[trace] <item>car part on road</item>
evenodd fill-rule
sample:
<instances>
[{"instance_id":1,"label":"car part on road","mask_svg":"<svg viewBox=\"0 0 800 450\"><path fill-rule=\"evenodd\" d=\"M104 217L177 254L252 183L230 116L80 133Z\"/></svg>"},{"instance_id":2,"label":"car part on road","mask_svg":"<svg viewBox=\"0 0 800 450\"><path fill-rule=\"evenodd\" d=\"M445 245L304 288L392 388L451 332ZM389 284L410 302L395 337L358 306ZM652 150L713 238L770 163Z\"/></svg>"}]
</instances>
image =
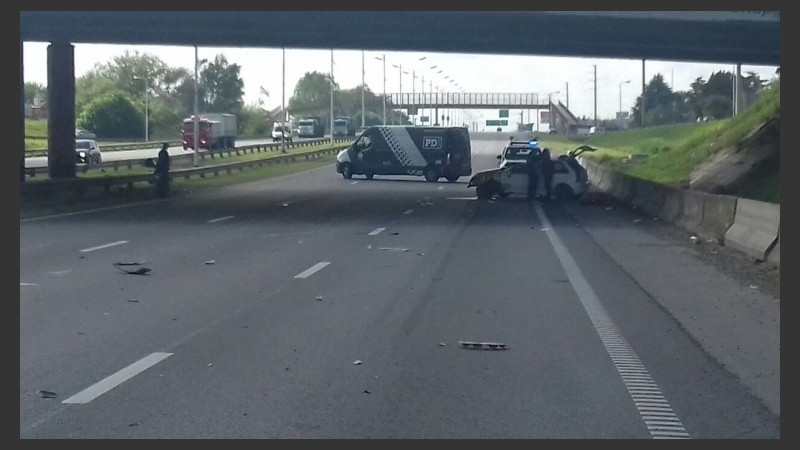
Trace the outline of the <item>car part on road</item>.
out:
<instances>
[{"instance_id":1,"label":"car part on road","mask_svg":"<svg viewBox=\"0 0 800 450\"><path fill-rule=\"evenodd\" d=\"M507 350L506 344L502 343L484 342L459 341L459 342L463 348L472 349L495 350Z\"/></svg>"},{"instance_id":2,"label":"car part on road","mask_svg":"<svg viewBox=\"0 0 800 450\"><path fill-rule=\"evenodd\" d=\"M426 181L430 182L434 182L438 181L439 176L437 172L436 168L432 167L433 166L429 166L424 169L423 174Z\"/></svg>"}]
</instances>

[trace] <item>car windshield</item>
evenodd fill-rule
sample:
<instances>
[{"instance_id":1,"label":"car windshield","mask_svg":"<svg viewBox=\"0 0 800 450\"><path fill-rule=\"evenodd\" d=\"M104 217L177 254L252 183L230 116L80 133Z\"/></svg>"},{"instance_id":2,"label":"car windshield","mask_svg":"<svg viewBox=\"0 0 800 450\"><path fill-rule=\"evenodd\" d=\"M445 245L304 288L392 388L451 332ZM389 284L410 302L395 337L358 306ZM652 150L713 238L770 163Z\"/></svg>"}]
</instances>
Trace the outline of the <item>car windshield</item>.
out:
<instances>
[{"instance_id":1,"label":"car windshield","mask_svg":"<svg viewBox=\"0 0 800 450\"><path fill-rule=\"evenodd\" d=\"M314 122L309 120L302 120L300 121L299 122L299 126L313 126L314 124Z\"/></svg>"},{"instance_id":2,"label":"car windshield","mask_svg":"<svg viewBox=\"0 0 800 450\"><path fill-rule=\"evenodd\" d=\"M88 141L76 141L76 149L90 149L91 147L91 143Z\"/></svg>"},{"instance_id":3,"label":"car windshield","mask_svg":"<svg viewBox=\"0 0 800 450\"><path fill-rule=\"evenodd\" d=\"M507 147L505 151L505 156L504 154L505 159L525 159L530 152L530 149L523 147L518 147Z\"/></svg>"}]
</instances>

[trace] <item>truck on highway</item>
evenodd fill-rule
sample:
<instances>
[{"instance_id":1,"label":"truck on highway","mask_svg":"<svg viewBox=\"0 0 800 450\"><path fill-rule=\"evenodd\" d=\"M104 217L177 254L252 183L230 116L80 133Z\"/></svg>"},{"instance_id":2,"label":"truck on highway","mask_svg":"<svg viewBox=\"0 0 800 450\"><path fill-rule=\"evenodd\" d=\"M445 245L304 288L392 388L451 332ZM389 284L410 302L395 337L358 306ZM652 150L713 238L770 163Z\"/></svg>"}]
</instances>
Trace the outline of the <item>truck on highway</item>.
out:
<instances>
[{"instance_id":1,"label":"truck on highway","mask_svg":"<svg viewBox=\"0 0 800 450\"><path fill-rule=\"evenodd\" d=\"M333 136L339 137L348 136L354 136L355 130L353 126L352 121L350 117L339 117L334 120L332 131Z\"/></svg>"},{"instance_id":2,"label":"truck on highway","mask_svg":"<svg viewBox=\"0 0 800 450\"><path fill-rule=\"evenodd\" d=\"M327 122L325 117L317 116L307 117L301 118L298 124L298 137L324 137Z\"/></svg>"},{"instance_id":3,"label":"truck on highway","mask_svg":"<svg viewBox=\"0 0 800 450\"><path fill-rule=\"evenodd\" d=\"M237 115L226 113L206 113L200 115L198 122L199 130L199 149L216 149L231 148L235 147L235 142L237 135ZM183 120L182 133L183 150L194 149L194 115Z\"/></svg>"}]
</instances>

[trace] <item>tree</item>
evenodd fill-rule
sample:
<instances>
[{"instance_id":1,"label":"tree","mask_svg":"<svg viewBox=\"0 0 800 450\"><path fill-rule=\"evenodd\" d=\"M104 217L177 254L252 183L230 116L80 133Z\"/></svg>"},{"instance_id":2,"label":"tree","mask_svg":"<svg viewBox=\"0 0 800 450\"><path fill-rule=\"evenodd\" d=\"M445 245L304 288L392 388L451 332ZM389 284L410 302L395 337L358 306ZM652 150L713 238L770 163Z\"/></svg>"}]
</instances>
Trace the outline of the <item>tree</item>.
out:
<instances>
[{"instance_id":1,"label":"tree","mask_svg":"<svg viewBox=\"0 0 800 450\"><path fill-rule=\"evenodd\" d=\"M99 136L106 138L128 138L141 135L144 124L144 117L121 91L114 91L92 101L87 105L78 120L79 127L92 130Z\"/></svg>"},{"instance_id":2,"label":"tree","mask_svg":"<svg viewBox=\"0 0 800 450\"><path fill-rule=\"evenodd\" d=\"M663 74L657 73L645 87L646 103L646 108L645 121L647 126L660 125L674 122L677 103L682 100L673 93L672 90L664 81ZM642 98L641 95L637 98L633 109L634 123L641 124L641 116Z\"/></svg>"},{"instance_id":3,"label":"tree","mask_svg":"<svg viewBox=\"0 0 800 450\"><path fill-rule=\"evenodd\" d=\"M24 87L25 104L33 104L35 97L45 103L47 98L47 90L42 84L34 82L25 82Z\"/></svg>"},{"instance_id":4,"label":"tree","mask_svg":"<svg viewBox=\"0 0 800 450\"><path fill-rule=\"evenodd\" d=\"M200 74L200 82L205 88L203 97L205 106L205 112L238 113L243 107L244 82L240 76L241 66L229 63L224 55L218 54L203 70Z\"/></svg>"},{"instance_id":5,"label":"tree","mask_svg":"<svg viewBox=\"0 0 800 450\"><path fill-rule=\"evenodd\" d=\"M245 105L240 111L237 120L238 133L243 136L264 136L270 133L273 121L268 119L264 110L255 105Z\"/></svg>"},{"instance_id":6,"label":"tree","mask_svg":"<svg viewBox=\"0 0 800 450\"><path fill-rule=\"evenodd\" d=\"M298 82L295 87L293 96L289 98L288 109L291 111L314 111L323 110L330 107L330 98L331 88L330 75L325 73L315 72L307 72ZM338 84L333 82L334 93L339 88Z\"/></svg>"}]
</instances>

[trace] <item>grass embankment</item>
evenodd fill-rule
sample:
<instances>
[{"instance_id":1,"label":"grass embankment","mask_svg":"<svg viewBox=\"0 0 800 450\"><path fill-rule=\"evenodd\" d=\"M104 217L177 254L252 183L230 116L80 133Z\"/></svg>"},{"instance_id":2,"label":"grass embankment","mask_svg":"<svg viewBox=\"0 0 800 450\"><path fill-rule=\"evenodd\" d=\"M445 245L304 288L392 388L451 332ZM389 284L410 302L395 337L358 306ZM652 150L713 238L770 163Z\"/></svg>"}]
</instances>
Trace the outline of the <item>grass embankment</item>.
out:
<instances>
[{"instance_id":1,"label":"grass embankment","mask_svg":"<svg viewBox=\"0 0 800 450\"><path fill-rule=\"evenodd\" d=\"M47 119L25 119L25 151L29 150L47 148Z\"/></svg>"},{"instance_id":2,"label":"grass embankment","mask_svg":"<svg viewBox=\"0 0 800 450\"><path fill-rule=\"evenodd\" d=\"M733 148L741 143L742 139L769 119L780 116L780 85L765 91L759 100L741 114L733 118L709 122L668 125L628 131L602 134L586 138L585 143L597 148L589 157L607 166L633 176L668 185L687 187L693 171L720 150ZM752 180L744 187L738 195L779 204L780 175L776 173ZM574 148L583 143L562 137L546 135L541 138L543 145L551 148L557 154ZM632 154L635 158L631 161L625 161Z\"/></svg>"}]
</instances>

